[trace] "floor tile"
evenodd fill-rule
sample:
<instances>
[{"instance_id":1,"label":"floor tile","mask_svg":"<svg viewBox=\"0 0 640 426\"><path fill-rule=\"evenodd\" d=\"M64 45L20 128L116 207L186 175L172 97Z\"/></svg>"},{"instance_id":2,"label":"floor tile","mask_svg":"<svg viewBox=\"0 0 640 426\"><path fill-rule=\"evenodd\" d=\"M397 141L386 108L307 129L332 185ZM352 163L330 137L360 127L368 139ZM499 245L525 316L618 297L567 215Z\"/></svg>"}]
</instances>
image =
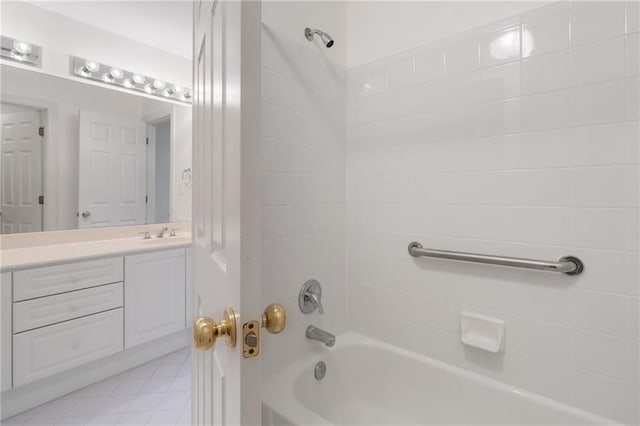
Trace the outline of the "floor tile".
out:
<instances>
[{"instance_id":1,"label":"floor tile","mask_svg":"<svg viewBox=\"0 0 640 426\"><path fill-rule=\"evenodd\" d=\"M189 348L185 348L115 376L66 395L62 397L2 421L2 426L55 426L59 425L72 426L78 425L97 426L129 425L142 426L181 425L185 426L190 424L190 375L191 365Z\"/></svg>"}]
</instances>

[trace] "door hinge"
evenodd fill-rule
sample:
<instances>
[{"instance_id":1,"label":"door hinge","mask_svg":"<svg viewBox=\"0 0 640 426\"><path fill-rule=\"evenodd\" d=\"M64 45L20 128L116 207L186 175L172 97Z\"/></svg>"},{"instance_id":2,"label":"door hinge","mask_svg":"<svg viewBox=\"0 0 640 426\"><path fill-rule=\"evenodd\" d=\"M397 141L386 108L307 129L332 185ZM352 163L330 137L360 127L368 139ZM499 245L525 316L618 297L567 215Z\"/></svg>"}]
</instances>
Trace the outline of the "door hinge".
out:
<instances>
[{"instance_id":1,"label":"door hinge","mask_svg":"<svg viewBox=\"0 0 640 426\"><path fill-rule=\"evenodd\" d=\"M38 203L41 205L45 204L44 203L44 196L42 195L41 194L38 198Z\"/></svg>"},{"instance_id":2,"label":"door hinge","mask_svg":"<svg viewBox=\"0 0 640 426\"><path fill-rule=\"evenodd\" d=\"M149 145L149 139L150 138L146 137L146 145Z\"/></svg>"},{"instance_id":3,"label":"door hinge","mask_svg":"<svg viewBox=\"0 0 640 426\"><path fill-rule=\"evenodd\" d=\"M39 127L39 128L38 132L40 136L44 136L45 134L45 130L44 126L43 126Z\"/></svg>"},{"instance_id":4,"label":"door hinge","mask_svg":"<svg viewBox=\"0 0 640 426\"><path fill-rule=\"evenodd\" d=\"M148 195L145 195L145 203L148 203Z\"/></svg>"}]
</instances>

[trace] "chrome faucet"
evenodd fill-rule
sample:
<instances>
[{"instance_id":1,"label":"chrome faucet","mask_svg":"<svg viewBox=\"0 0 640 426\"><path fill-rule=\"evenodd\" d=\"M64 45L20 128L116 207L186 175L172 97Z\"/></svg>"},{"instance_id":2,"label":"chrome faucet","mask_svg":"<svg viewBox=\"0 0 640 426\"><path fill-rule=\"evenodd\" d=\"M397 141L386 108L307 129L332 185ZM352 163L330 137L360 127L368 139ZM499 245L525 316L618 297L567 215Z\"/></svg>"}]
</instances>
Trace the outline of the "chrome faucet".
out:
<instances>
[{"instance_id":1,"label":"chrome faucet","mask_svg":"<svg viewBox=\"0 0 640 426\"><path fill-rule=\"evenodd\" d=\"M168 231L168 227L163 227L159 232L156 237L159 238L163 238L166 231Z\"/></svg>"},{"instance_id":2,"label":"chrome faucet","mask_svg":"<svg viewBox=\"0 0 640 426\"><path fill-rule=\"evenodd\" d=\"M306 330L306 337L309 339L318 341L324 343L328 347L333 347L335 344L335 336L328 332L318 328L310 324Z\"/></svg>"}]
</instances>

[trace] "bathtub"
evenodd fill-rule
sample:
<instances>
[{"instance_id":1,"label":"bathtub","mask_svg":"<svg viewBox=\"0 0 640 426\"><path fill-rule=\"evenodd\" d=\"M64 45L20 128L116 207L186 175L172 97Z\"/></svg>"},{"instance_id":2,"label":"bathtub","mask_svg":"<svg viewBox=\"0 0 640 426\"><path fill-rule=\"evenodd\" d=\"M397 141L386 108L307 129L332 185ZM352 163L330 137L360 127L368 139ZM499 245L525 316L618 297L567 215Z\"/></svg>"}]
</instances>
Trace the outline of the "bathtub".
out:
<instances>
[{"instance_id":1,"label":"bathtub","mask_svg":"<svg viewBox=\"0 0 640 426\"><path fill-rule=\"evenodd\" d=\"M455 424L460 425L578 425L615 424L610 420L588 413L417 354L353 333L347 333L337 337L336 347L298 361L272 377L265 378L263 397L263 424L271 426L296 425L427 425ZM314 378L314 365L321 360L327 364L326 376L320 382Z\"/></svg>"}]
</instances>

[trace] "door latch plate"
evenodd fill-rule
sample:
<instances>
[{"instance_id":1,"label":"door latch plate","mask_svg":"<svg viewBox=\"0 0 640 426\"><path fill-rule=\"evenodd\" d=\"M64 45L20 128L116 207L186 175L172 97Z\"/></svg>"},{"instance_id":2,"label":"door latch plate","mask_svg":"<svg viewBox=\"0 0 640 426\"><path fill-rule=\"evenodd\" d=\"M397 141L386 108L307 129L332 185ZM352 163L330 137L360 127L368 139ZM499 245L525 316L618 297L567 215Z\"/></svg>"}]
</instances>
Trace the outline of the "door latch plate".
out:
<instances>
[{"instance_id":1,"label":"door latch plate","mask_svg":"<svg viewBox=\"0 0 640 426\"><path fill-rule=\"evenodd\" d=\"M243 324L243 358L250 358L255 357L259 354L260 340L260 326L259 322L254 320Z\"/></svg>"}]
</instances>

